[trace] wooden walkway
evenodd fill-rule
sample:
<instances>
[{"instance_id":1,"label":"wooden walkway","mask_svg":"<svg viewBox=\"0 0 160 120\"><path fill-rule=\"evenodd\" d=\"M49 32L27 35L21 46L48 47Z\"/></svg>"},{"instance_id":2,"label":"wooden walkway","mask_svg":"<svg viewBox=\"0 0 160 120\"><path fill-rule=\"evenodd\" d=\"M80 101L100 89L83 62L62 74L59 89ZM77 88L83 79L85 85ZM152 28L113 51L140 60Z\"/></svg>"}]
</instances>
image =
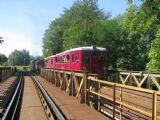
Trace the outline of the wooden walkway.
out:
<instances>
[{"instance_id":1,"label":"wooden walkway","mask_svg":"<svg viewBox=\"0 0 160 120\"><path fill-rule=\"evenodd\" d=\"M26 76L24 80L24 88L22 102L22 106L20 112L20 120L48 120L47 118L44 110L38 95L38 93L32 80L29 76Z\"/></svg>"},{"instance_id":2,"label":"wooden walkway","mask_svg":"<svg viewBox=\"0 0 160 120\"><path fill-rule=\"evenodd\" d=\"M108 120L106 119L110 120L110 118L108 118L101 113L91 108L85 104L80 104L76 98L72 96L68 96L68 94L64 91L60 91L62 90L58 87L54 87L56 86L54 85L50 82L49 82L43 78L39 76L38 75L38 79L41 84L46 90L48 93L52 98L61 110L69 120Z\"/></svg>"}]
</instances>

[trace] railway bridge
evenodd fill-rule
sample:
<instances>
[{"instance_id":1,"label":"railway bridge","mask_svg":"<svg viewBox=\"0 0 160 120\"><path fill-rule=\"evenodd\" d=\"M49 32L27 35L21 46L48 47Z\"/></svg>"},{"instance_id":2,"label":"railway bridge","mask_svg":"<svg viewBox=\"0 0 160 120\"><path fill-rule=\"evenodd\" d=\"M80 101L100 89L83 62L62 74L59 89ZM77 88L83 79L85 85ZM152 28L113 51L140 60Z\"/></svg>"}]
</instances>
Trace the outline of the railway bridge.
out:
<instances>
[{"instance_id":1,"label":"railway bridge","mask_svg":"<svg viewBox=\"0 0 160 120\"><path fill-rule=\"evenodd\" d=\"M96 74L89 74L87 71L81 72L60 70L56 69L41 69L40 74L36 74L32 72L28 71L21 71L17 72L14 68L8 67L6 68L0 68L0 119L4 120L6 119L37 120L35 119L42 120L48 119L51 120L57 119L61 120L95 120L106 120L112 119L129 120L160 120L160 73L148 73L144 72L128 71L118 71L116 74L112 72L108 72L106 80L102 79Z\"/></svg>"}]
</instances>

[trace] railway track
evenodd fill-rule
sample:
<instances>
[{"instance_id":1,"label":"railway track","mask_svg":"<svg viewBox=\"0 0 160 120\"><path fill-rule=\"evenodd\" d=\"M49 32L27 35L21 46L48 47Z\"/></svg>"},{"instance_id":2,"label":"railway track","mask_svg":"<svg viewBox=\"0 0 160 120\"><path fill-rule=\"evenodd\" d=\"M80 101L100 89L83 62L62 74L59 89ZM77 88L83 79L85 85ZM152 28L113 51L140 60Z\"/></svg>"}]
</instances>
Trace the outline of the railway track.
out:
<instances>
[{"instance_id":1,"label":"railway track","mask_svg":"<svg viewBox=\"0 0 160 120\"><path fill-rule=\"evenodd\" d=\"M39 98L42 104L46 115L48 120L54 120L59 119L64 120L66 119L64 115L59 109L52 99L51 98L46 91L39 82L35 76L30 73L29 74L27 73L33 82L37 91ZM23 100L24 81L24 74L22 71L20 78L19 77L19 82L13 95L12 99L11 99L9 104L8 105L5 109L4 113L2 114L2 118L0 118L0 120L18 119L22 119L20 117L22 111L20 110L23 108L21 108ZM32 99L31 97L30 99Z\"/></svg>"},{"instance_id":2,"label":"railway track","mask_svg":"<svg viewBox=\"0 0 160 120\"><path fill-rule=\"evenodd\" d=\"M3 113L3 115L1 119L3 120L16 119L17 118L18 108L20 104L20 100L22 95L23 87L23 73L20 74L19 82L16 88L10 101L8 104L9 105L5 107L7 108L3 108L5 109Z\"/></svg>"},{"instance_id":3,"label":"railway track","mask_svg":"<svg viewBox=\"0 0 160 120\"><path fill-rule=\"evenodd\" d=\"M36 77L34 77L31 73L30 75L36 86L39 94L40 99L44 107L44 109L47 115L48 119L52 120L55 119L64 120L66 119L64 115L59 109L55 103L51 98L43 87L39 82Z\"/></svg>"}]
</instances>

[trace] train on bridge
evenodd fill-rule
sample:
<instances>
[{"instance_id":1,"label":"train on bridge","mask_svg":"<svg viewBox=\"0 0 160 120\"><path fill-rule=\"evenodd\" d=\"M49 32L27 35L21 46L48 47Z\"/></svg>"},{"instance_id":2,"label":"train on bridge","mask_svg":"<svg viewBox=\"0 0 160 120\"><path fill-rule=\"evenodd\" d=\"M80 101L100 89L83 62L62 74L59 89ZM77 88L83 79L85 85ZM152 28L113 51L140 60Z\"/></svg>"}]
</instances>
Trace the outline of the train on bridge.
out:
<instances>
[{"instance_id":1,"label":"train on bridge","mask_svg":"<svg viewBox=\"0 0 160 120\"><path fill-rule=\"evenodd\" d=\"M77 71L82 71L85 69L90 73L102 74L106 68L107 66L107 58L108 54L106 50L106 48L98 47L94 46L90 46L88 47L82 47L76 48L69 50L65 51L61 53L44 58L44 60L35 60L33 63L33 68L36 70L40 70L42 67L50 69L61 69Z\"/></svg>"}]
</instances>

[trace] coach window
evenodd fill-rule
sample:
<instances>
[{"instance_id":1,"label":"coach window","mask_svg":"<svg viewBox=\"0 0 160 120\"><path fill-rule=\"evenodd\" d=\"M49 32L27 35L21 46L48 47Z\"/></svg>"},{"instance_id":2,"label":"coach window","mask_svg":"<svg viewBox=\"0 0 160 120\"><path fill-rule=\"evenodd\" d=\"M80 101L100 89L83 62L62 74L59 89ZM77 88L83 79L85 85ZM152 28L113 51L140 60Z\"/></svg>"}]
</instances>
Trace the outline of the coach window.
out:
<instances>
[{"instance_id":1,"label":"coach window","mask_svg":"<svg viewBox=\"0 0 160 120\"><path fill-rule=\"evenodd\" d=\"M64 58L64 62L69 62L69 55L65 55Z\"/></svg>"},{"instance_id":2,"label":"coach window","mask_svg":"<svg viewBox=\"0 0 160 120\"><path fill-rule=\"evenodd\" d=\"M75 61L78 62L79 60L79 56L77 52L76 54Z\"/></svg>"},{"instance_id":3,"label":"coach window","mask_svg":"<svg viewBox=\"0 0 160 120\"><path fill-rule=\"evenodd\" d=\"M72 54L72 62L74 62L74 54Z\"/></svg>"},{"instance_id":4,"label":"coach window","mask_svg":"<svg viewBox=\"0 0 160 120\"><path fill-rule=\"evenodd\" d=\"M53 59L51 59L51 64L53 64Z\"/></svg>"},{"instance_id":5,"label":"coach window","mask_svg":"<svg viewBox=\"0 0 160 120\"><path fill-rule=\"evenodd\" d=\"M70 61L69 57L69 53L67 56L67 61L69 62Z\"/></svg>"},{"instance_id":6,"label":"coach window","mask_svg":"<svg viewBox=\"0 0 160 120\"><path fill-rule=\"evenodd\" d=\"M63 59L64 63L68 62L66 54L64 57L63 55Z\"/></svg>"},{"instance_id":7,"label":"coach window","mask_svg":"<svg viewBox=\"0 0 160 120\"><path fill-rule=\"evenodd\" d=\"M58 55L57 59L57 63L60 63L60 57Z\"/></svg>"}]
</instances>

